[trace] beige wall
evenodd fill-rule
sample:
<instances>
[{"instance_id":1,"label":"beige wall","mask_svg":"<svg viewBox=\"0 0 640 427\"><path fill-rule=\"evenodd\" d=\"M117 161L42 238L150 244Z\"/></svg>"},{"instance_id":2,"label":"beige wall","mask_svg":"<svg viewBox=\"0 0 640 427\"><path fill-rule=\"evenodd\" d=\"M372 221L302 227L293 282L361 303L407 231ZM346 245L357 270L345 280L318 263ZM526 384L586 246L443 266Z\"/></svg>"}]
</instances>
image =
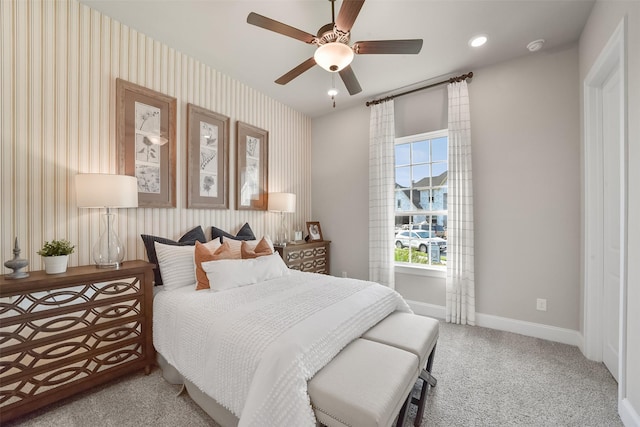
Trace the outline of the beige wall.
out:
<instances>
[{"instance_id":1,"label":"beige wall","mask_svg":"<svg viewBox=\"0 0 640 427\"><path fill-rule=\"evenodd\" d=\"M474 71L476 76L469 85L471 108L476 225L476 309L480 313L577 330L579 298L579 96L577 47L573 45L556 51L533 54L511 61ZM368 212L368 108L361 106L313 120L313 215L331 235L333 241L332 274L353 270L355 277L366 279L368 275L368 260L366 244ZM446 127L445 88L421 92L396 100L396 131L399 136ZM396 273L396 289L409 299L441 306L445 304L444 279L424 278ZM548 312L535 311L535 298L547 298Z\"/></svg>"},{"instance_id":2,"label":"beige wall","mask_svg":"<svg viewBox=\"0 0 640 427\"><path fill-rule=\"evenodd\" d=\"M471 106L474 182L476 281L477 312L575 330L579 327L580 181L579 132L579 94L577 45L562 50L544 51L479 71L469 87ZM548 311L536 311L536 298L546 298Z\"/></svg>"},{"instance_id":3,"label":"beige wall","mask_svg":"<svg viewBox=\"0 0 640 427\"><path fill-rule=\"evenodd\" d=\"M257 234L275 233L279 218L274 213L235 211L235 122L240 120L269 131L269 190L292 192L298 195L297 212L289 216L290 223L301 223L310 218L310 163L311 119L185 55L151 39L73 0L41 1L0 1L0 27L2 64L0 70L1 113L0 188L0 259L4 262L12 257L13 237L19 236L23 257L29 259L31 271L42 268L37 251L45 240L67 238L78 246L70 261L71 265L92 263L90 252L99 235L99 209L76 209L73 177L80 172L116 173L115 108L115 79L119 77L177 98L177 207L173 209L122 209L118 211L118 234L126 242L127 259L145 258L144 248L139 234L146 233L176 238L195 225L217 226L234 232L247 220ZM225 115L231 118L230 210L186 209L186 103L193 103Z\"/></svg>"},{"instance_id":4,"label":"beige wall","mask_svg":"<svg viewBox=\"0 0 640 427\"><path fill-rule=\"evenodd\" d=\"M595 61L618 25L623 19L627 19L626 50L627 94L628 183L627 198L628 203L627 257L627 287L626 350L627 370L625 378L626 389L623 393L629 399L622 404L627 405L623 410L625 414L634 414L636 426L640 424L640 364L636 361L640 360L640 263L640 188L640 119L640 82L637 77L640 73L640 1L598 1L594 7L580 39L580 82L584 81Z\"/></svg>"},{"instance_id":5,"label":"beige wall","mask_svg":"<svg viewBox=\"0 0 640 427\"><path fill-rule=\"evenodd\" d=\"M448 127L448 93L446 84L434 88L400 97L394 100L395 122L395 129L396 137L401 137L445 129Z\"/></svg>"},{"instance_id":6,"label":"beige wall","mask_svg":"<svg viewBox=\"0 0 640 427\"><path fill-rule=\"evenodd\" d=\"M339 276L344 272L351 278L368 279L368 164L369 160L367 144L369 124L369 109L363 105L319 118L314 118L312 126L313 143L312 148L312 186L313 202L312 217L321 223L324 238L331 240L331 274Z\"/></svg>"}]
</instances>

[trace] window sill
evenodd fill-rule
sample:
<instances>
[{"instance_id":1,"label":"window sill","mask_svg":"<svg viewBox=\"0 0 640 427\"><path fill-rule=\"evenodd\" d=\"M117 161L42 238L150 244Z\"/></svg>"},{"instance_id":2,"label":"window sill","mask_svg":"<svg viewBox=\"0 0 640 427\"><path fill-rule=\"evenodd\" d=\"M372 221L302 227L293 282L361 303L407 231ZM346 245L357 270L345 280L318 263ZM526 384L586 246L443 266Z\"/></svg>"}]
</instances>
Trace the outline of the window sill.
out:
<instances>
[{"instance_id":1,"label":"window sill","mask_svg":"<svg viewBox=\"0 0 640 427\"><path fill-rule=\"evenodd\" d=\"M427 277L446 278L446 267L423 267L413 266L401 264L395 264L395 272L397 273Z\"/></svg>"}]
</instances>

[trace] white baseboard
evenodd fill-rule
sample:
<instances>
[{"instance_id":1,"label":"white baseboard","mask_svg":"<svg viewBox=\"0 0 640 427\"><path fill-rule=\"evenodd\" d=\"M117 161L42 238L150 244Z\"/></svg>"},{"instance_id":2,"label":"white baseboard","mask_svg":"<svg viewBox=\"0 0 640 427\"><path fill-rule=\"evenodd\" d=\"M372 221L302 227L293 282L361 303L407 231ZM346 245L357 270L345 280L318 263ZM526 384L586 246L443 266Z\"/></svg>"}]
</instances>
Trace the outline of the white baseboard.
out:
<instances>
[{"instance_id":1,"label":"white baseboard","mask_svg":"<svg viewBox=\"0 0 640 427\"><path fill-rule=\"evenodd\" d=\"M551 341L577 346L580 345L579 332L574 330L530 322L506 318L480 313L476 313L476 324L479 326L516 333L537 338L545 339Z\"/></svg>"},{"instance_id":2,"label":"white baseboard","mask_svg":"<svg viewBox=\"0 0 640 427\"><path fill-rule=\"evenodd\" d=\"M623 423L627 427L640 427L640 416L639 414L627 398L621 400L618 409L619 414Z\"/></svg>"},{"instance_id":3,"label":"white baseboard","mask_svg":"<svg viewBox=\"0 0 640 427\"><path fill-rule=\"evenodd\" d=\"M583 339L579 331L507 318L480 313L476 313L476 325L482 327L516 333L537 338L545 339L551 341L577 346L579 347L583 345ZM435 305L417 301L407 300L407 302L414 312L418 314L441 319L445 319L446 311L444 306Z\"/></svg>"}]
</instances>

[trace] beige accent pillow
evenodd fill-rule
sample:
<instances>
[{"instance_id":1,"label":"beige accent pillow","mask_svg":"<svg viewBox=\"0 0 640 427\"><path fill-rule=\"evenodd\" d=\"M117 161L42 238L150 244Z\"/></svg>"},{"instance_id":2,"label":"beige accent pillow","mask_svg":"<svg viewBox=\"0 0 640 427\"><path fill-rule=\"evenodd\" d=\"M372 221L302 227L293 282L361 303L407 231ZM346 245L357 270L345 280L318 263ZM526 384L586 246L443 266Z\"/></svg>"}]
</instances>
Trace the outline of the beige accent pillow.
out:
<instances>
[{"instance_id":1,"label":"beige accent pillow","mask_svg":"<svg viewBox=\"0 0 640 427\"><path fill-rule=\"evenodd\" d=\"M210 289L210 284L205 271L202 267L203 262L219 260L232 258L232 252L228 243L219 244L219 238L205 244L198 242L196 242L194 253L196 284L196 290Z\"/></svg>"},{"instance_id":2,"label":"beige accent pillow","mask_svg":"<svg viewBox=\"0 0 640 427\"><path fill-rule=\"evenodd\" d=\"M250 259L273 254L273 251L267 240L263 237L252 249L250 244L244 241L241 244L241 253L242 259Z\"/></svg>"},{"instance_id":3,"label":"beige accent pillow","mask_svg":"<svg viewBox=\"0 0 640 427\"><path fill-rule=\"evenodd\" d=\"M248 250L255 250L255 247L263 240L267 243L272 252L274 251L273 244L269 236L265 235L261 240L244 240L246 241L239 240L235 240L228 238L224 238L222 241L229 244L233 255L232 259L242 259L242 244L245 243Z\"/></svg>"},{"instance_id":4,"label":"beige accent pillow","mask_svg":"<svg viewBox=\"0 0 640 427\"><path fill-rule=\"evenodd\" d=\"M226 238L228 239L224 239L224 243L228 244L230 248L232 255L230 259L242 259L241 252L241 246L243 242L244 241L230 239ZM250 244L253 242L258 242L255 240L247 242Z\"/></svg>"}]
</instances>

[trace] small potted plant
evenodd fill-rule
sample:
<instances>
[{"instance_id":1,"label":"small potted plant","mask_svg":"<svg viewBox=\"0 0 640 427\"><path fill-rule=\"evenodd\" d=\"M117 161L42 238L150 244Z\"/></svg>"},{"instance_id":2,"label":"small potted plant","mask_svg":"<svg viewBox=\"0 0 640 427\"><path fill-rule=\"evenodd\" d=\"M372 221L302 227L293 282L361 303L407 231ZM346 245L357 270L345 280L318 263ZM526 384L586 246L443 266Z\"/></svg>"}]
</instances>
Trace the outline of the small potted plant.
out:
<instances>
[{"instance_id":1,"label":"small potted plant","mask_svg":"<svg viewBox=\"0 0 640 427\"><path fill-rule=\"evenodd\" d=\"M63 240L53 240L50 242L46 241L41 250L36 253L44 257L45 267L46 274L54 274L63 273L66 271L68 262L68 256L74 252L75 245L73 245L67 240L61 239Z\"/></svg>"}]
</instances>

